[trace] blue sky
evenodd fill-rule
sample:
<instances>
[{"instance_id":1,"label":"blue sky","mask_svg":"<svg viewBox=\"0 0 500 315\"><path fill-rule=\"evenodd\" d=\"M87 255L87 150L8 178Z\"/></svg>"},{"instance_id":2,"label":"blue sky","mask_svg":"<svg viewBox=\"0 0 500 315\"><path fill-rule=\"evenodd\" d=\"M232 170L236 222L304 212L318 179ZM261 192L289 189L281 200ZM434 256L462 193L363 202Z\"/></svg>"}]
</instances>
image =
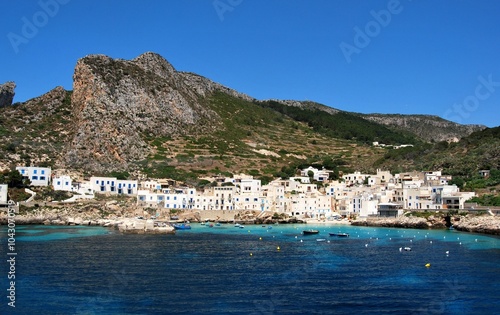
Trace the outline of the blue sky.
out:
<instances>
[{"instance_id":1,"label":"blue sky","mask_svg":"<svg viewBox=\"0 0 500 315\"><path fill-rule=\"evenodd\" d=\"M483 124L490 127L500 126L500 0L474 0L389 0L377 1L331 0L121 0L94 1L72 0L36 0L30 1L10 1L3 4L0 22L0 82L15 81L17 85L15 101L23 101L40 95L59 85L72 90L72 74L77 60L89 54L105 54L115 58L131 59L147 51L157 52L171 62L177 70L194 72L259 99L283 99L310 100L344 110L365 113L431 114L464 124Z\"/></svg>"}]
</instances>

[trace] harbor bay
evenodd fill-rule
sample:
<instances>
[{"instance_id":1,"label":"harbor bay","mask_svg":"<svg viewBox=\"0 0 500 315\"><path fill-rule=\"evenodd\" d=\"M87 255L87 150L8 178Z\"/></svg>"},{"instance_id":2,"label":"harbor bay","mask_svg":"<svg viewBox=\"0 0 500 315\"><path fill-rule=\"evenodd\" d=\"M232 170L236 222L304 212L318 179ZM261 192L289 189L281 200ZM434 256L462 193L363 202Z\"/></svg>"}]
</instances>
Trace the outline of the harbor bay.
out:
<instances>
[{"instance_id":1,"label":"harbor bay","mask_svg":"<svg viewBox=\"0 0 500 315\"><path fill-rule=\"evenodd\" d=\"M446 230L423 230L363 227L343 225L251 225L238 228L229 223L211 227L195 223L190 230L182 230L173 235L124 235L114 230L101 227L66 226L19 226L17 232L17 298L15 314L201 314L349 314L354 311L359 314L490 314L500 306L497 299L500 251L499 237ZM307 235L302 232L311 229L318 230L317 234ZM6 231L2 226L1 243L5 244ZM340 238L333 235L349 235ZM2 288L6 278L2 277Z\"/></svg>"}]
</instances>

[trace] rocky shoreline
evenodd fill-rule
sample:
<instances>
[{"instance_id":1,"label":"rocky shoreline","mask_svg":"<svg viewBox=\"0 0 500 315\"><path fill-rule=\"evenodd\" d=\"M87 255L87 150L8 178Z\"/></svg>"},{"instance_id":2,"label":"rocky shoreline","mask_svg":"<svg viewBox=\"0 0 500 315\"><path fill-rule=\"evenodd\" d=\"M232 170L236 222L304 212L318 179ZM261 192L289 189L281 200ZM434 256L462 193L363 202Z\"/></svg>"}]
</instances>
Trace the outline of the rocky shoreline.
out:
<instances>
[{"instance_id":1,"label":"rocky shoreline","mask_svg":"<svg viewBox=\"0 0 500 315\"><path fill-rule=\"evenodd\" d=\"M118 229L121 233L136 234L160 234L175 233L172 223L189 221L194 222L203 222L207 221L225 223L238 223L247 225L254 224L270 224L277 223L281 224L296 223L314 223L315 221L300 220L293 217L277 216L273 213L262 213L258 211L245 210L239 211L204 211L188 210L179 212L174 215L165 213L154 219L144 215L146 210L135 206L135 199L127 200L105 200L72 204L46 204L40 207L23 208L14 218L16 225L67 225L100 226ZM451 227L457 230L462 231L495 235L500 235L500 217L488 215L458 215L434 214L426 217L406 215L396 218L374 218L353 220L350 224L356 226L392 227L401 228L424 229L446 229ZM7 212L0 212L0 226L8 223ZM324 224L334 224L339 222L328 222ZM349 221L342 221L343 224L349 224Z\"/></svg>"},{"instance_id":2,"label":"rocky shoreline","mask_svg":"<svg viewBox=\"0 0 500 315\"><path fill-rule=\"evenodd\" d=\"M441 229L452 228L460 231L496 235L500 235L500 217L496 216L485 215L479 216L467 214L468 215L440 216L430 216L426 218L422 217L404 216L396 218L372 218L365 220L356 220L351 222L351 225L358 226L389 227L419 229Z\"/></svg>"}]
</instances>

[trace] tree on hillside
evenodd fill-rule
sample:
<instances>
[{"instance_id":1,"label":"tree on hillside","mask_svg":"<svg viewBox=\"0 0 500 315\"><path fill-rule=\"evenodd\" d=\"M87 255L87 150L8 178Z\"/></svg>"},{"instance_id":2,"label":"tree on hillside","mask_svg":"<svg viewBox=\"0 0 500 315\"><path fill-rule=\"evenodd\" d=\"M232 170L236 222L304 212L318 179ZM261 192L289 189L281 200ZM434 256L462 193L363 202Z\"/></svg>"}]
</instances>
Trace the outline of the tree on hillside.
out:
<instances>
[{"instance_id":1,"label":"tree on hillside","mask_svg":"<svg viewBox=\"0 0 500 315\"><path fill-rule=\"evenodd\" d=\"M31 182L30 180L26 178L26 179L20 174L18 170L12 170L8 171L4 171L4 172L0 174L0 183L7 184L9 188L23 188L28 186L32 183Z\"/></svg>"}]
</instances>

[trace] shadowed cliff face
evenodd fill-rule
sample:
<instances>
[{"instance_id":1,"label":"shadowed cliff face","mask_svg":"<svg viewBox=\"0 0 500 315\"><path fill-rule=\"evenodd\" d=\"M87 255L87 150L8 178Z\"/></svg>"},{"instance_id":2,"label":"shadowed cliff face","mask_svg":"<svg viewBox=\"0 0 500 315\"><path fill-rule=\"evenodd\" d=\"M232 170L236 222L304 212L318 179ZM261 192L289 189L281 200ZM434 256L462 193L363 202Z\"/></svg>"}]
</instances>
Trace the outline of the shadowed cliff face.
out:
<instances>
[{"instance_id":1,"label":"shadowed cliff face","mask_svg":"<svg viewBox=\"0 0 500 315\"><path fill-rule=\"evenodd\" d=\"M101 55L86 56L78 61L74 73L72 104L74 112L75 122L73 133L74 137L66 154L66 164L76 167L94 171L104 171L108 169L125 169L130 162L143 159L151 152L145 138L167 136L172 137L210 132L216 128L218 115L203 105L203 96L212 92L214 83L206 79L177 72L165 59L155 53L146 53L130 61L114 59Z\"/></svg>"},{"instance_id":2,"label":"shadowed cliff face","mask_svg":"<svg viewBox=\"0 0 500 315\"><path fill-rule=\"evenodd\" d=\"M14 82L7 82L3 84L0 84L0 107L8 106L12 105L13 100L15 93L14 91L16 86Z\"/></svg>"}]
</instances>

